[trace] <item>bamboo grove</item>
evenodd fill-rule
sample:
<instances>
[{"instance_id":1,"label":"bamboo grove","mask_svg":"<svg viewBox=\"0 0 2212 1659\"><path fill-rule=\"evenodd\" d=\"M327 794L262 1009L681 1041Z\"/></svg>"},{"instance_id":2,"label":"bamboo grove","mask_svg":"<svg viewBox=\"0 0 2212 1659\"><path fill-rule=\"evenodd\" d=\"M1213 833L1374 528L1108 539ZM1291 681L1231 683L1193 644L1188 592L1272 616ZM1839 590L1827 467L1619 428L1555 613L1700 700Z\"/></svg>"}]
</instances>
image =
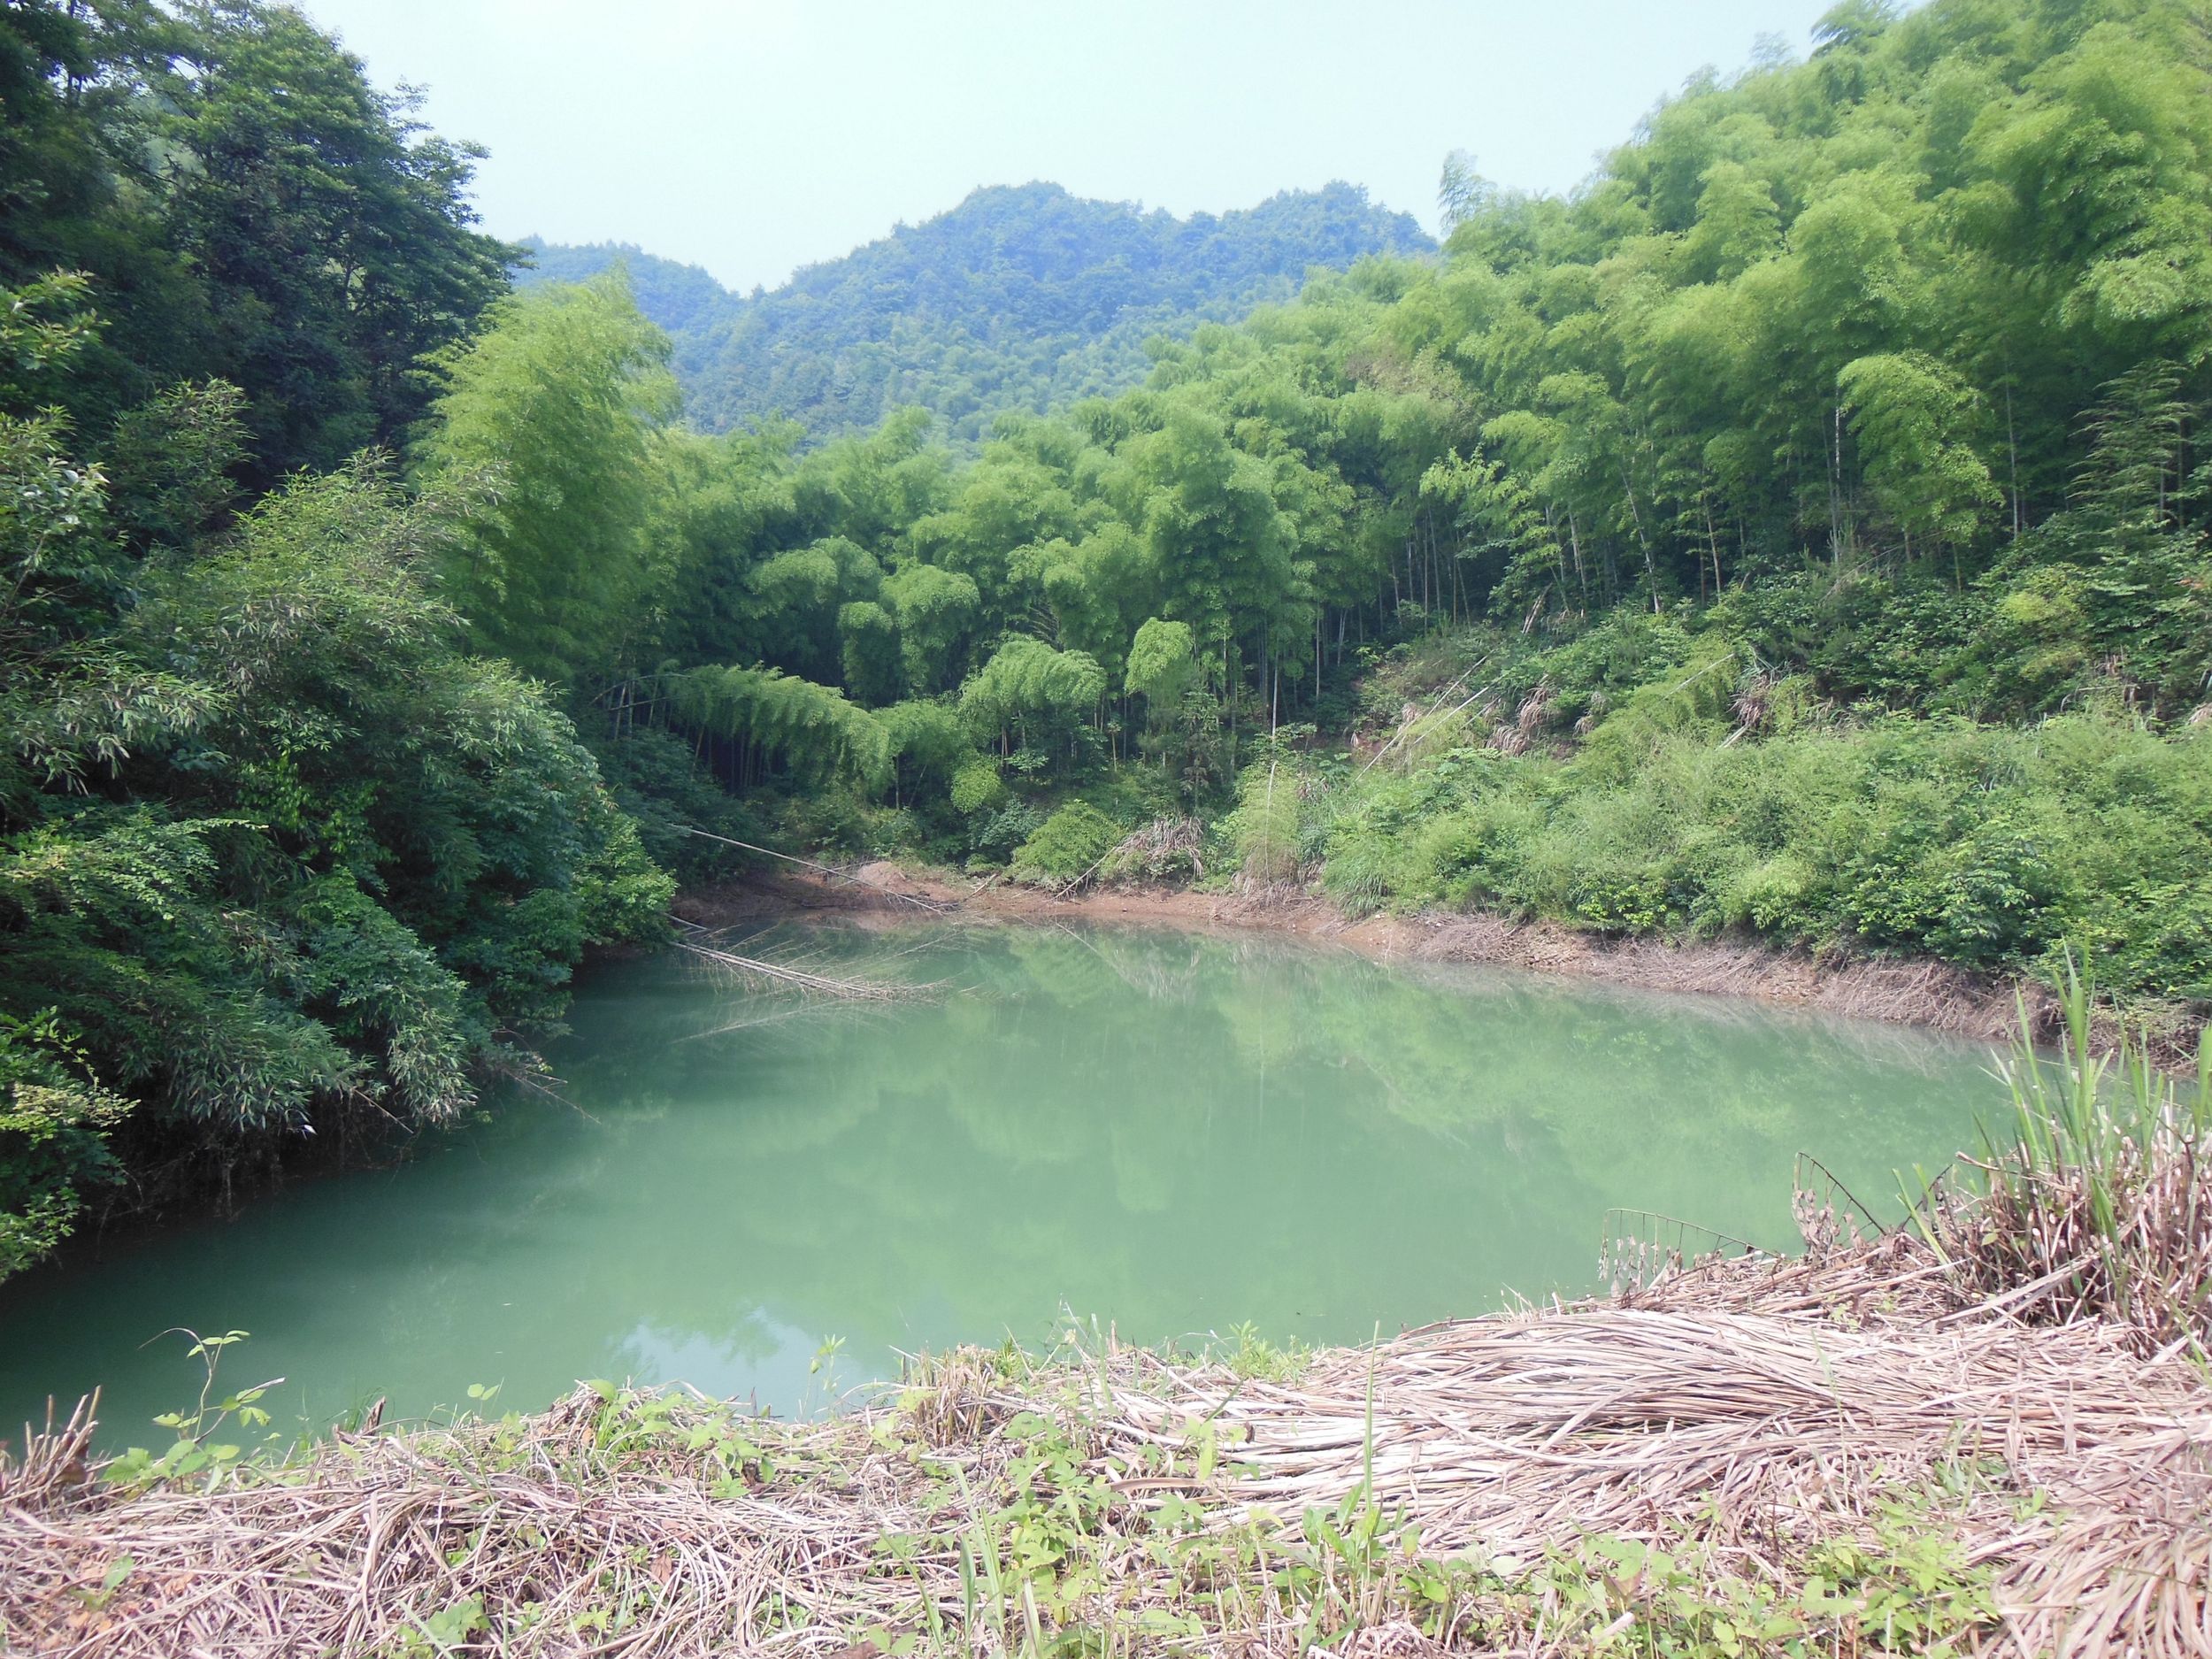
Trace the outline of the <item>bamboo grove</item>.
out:
<instances>
[{"instance_id":1,"label":"bamboo grove","mask_svg":"<svg viewBox=\"0 0 2212 1659\"><path fill-rule=\"evenodd\" d=\"M310 1130L449 1116L559 1020L569 972L593 944L652 936L673 882L716 874L728 849L682 832L1073 878L1130 844L1219 844L1206 865L1319 883L1345 902L1486 906L1623 933L1722 932L1921 953L2011 972L2079 950L2116 989L2180 1002L2212 997L2212 465L2199 440L2212 384L2212 39L2180 0L1847 0L1792 54L1683 88L1568 197L1517 196L1448 160L1442 251L1314 273L1294 300L1158 340L1141 388L997 421L974 452L917 409L833 439L773 419L715 435L686 426L668 341L639 314L621 274L511 289L520 254L474 228L469 150L432 135L330 40L280 5L19 4L0 19L0 236L1 692L12 735L0 796L0 1270L50 1248L89 1202L154 1206L270 1164Z\"/></svg>"}]
</instances>

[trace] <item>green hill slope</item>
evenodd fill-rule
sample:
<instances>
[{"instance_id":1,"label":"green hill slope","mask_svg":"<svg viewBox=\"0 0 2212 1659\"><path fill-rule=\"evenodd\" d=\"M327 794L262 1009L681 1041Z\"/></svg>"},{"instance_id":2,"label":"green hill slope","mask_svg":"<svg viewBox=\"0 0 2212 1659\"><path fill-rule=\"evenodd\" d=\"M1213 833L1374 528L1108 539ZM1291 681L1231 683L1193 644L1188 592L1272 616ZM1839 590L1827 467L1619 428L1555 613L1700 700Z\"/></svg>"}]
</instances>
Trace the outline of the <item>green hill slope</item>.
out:
<instances>
[{"instance_id":1,"label":"green hill slope","mask_svg":"<svg viewBox=\"0 0 2212 1659\"><path fill-rule=\"evenodd\" d=\"M1055 184L979 188L952 211L796 274L787 286L744 297L728 293L705 272L610 243L580 247L528 242L537 265L522 280L587 278L618 260L627 263L641 310L671 334L689 411L699 425L721 430L766 416L789 416L819 436L869 428L891 409L918 403L944 416L956 439L978 440L1000 410L1045 411L1087 396L1119 393L1143 378L1148 337L1187 334L1200 320L1235 319L1262 303L1291 297L1310 266L1346 267L1369 254L1425 252L1433 245L1414 219L1369 203L1363 189L1339 182L1315 192L1284 192L1249 210L1179 219L1164 211L1077 197Z\"/></svg>"}]
</instances>

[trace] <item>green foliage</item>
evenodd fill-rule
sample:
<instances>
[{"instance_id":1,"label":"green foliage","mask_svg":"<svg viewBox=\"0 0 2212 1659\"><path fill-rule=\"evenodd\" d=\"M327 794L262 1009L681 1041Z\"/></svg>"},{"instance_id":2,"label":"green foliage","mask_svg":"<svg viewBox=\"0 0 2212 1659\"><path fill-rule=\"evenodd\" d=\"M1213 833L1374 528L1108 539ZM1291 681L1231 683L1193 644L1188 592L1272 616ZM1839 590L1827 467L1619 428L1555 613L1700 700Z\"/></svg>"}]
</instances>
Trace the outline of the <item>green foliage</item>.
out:
<instances>
[{"instance_id":1,"label":"green foliage","mask_svg":"<svg viewBox=\"0 0 2212 1659\"><path fill-rule=\"evenodd\" d=\"M977 741L1025 748L1066 739L1102 698L1108 681L1098 664L1084 652L1060 652L1040 640L1021 636L1008 640L961 688L958 707Z\"/></svg>"},{"instance_id":2,"label":"green foliage","mask_svg":"<svg viewBox=\"0 0 2212 1659\"><path fill-rule=\"evenodd\" d=\"M2204 1150L2212 1123L2212 1030L2200 1030L2193 1091L2160 1067L2148 1038L2121 1021L2116 1047L2101 1051L2096 992L2068 953L2059 987L2063 1023L2055 1057L2039 1052L2038 1033L2024 1003L2013 1056L2001 1069L2012 1097L2012 1122L1985 1137L1981 1158L1967 1164L1969 1191L1924 1183L1914 1219L1933 1247L1978 1294L2023 1287L2035 1294L2013 1296L2012 1316L2028 1324L2071 1323L2090 1316L2129 1332L2141 1352L2189 1352L2202 1364L2212 1336L2212 1248L2191 1223L2205 1205Z\"/></svg>"},{"instance_id":3,"label":"green foliage","mask_svg":"<svg viewBox=\"0 0 2212 1659\"><path fill-rule=\"evenodd\" d=\"M641 845L653 866L669 872L682 886L695 886L732 873L746 862L745 855L710 836L761 845L764 833L754 810L729 792L695 757L692 746L667 731L640 726L597 745L595 752L610 795L619 810L636 826Z\"/></svg>"},{"instance_id":4,"label":"green foliage","mask_svg":"<svg viewBox=\"0 0 2212 1659\"><path fill-rule=\"evenodd\" d=\"M6 191L0 196L0 1273L52 1247L89 1191L128 1169L134 1202L165 1202L204 1170L266 1161L290 1136L351 1112L403 1127L460 1111L482 1065L513 1066L512 1041L557 1025L570 972L590 944L657 936L670 891L560 710L507 662L466 654L465 632L510 643L549 675L596 669L643 632L645 522L661 478L648 428L667 396L649 378L661 346L612 292L547 299L461 349L503 286L510 249L474 231L465 196L476 152L424 132L414 93L388 95L295 9L259 4L63 6L38 2L0 19ZM430 411L434 354L450 373L419 494L401 489L379 459Z\"/></svg>"},{"instance_id":5,"label":"green foliage","mask_svg":"<svg viewBox=\"0 0 2212 1659\"><path fill-rule=\"evenodd\" d=\"M897 621L880 604L866 600L845 603L838 611L838 630L841 639L842 679L864 702L879 704L890 701L896 694L902 677Z\"/></svg>"},{"instance_id":6,"label":"green foliage","mask_svg":"<svg viewBox=\"0 0 2212 1659\"><path fill-rule=\"evenodd\" d=\"M1221 1348L1221 1360L1240 1380L1259 1380L1279 1384L1298 1382L1311 1369L1313 1355L1307 1345L1295 1340L1279 1346L1267 1340L1251 1322L1232 1325L1228 1331L1229 1342Z\"/></svg>"},{"instance_id":7,"label":"green foliage","mask_svg":"<svg viewBox=\"0 0 2212 1659\"><path fill-rule=\"evenodd\" d=\"M2054 972L2068 947L2089 953L2103 982L2128 994L2201 1000L2212 994L2212 892L2201 872L2212 865L2212 748L2200 734L2170 741L2106 717L2065 716L2027 732L1893 718L1844 730L1816 727L1732 747L1696 724L1655 731L1640 694L1599 727L1587 753L1572 763L1508 759L1494 749L1460 749L1401 774L1379 769L1302 804L1304 820L1325 823L1327 886L1351 902L1489 905L1624 933L1712 933L1737 927L1803 944L1844 940L1924 953L1974 967ZM1616 721L1633 727L1619 742L1605 741Z\"/></svg>"},{"instance_id":8,"label":"green foliage","mask_svg":"<svg viewBox=\"0 0 2212 1659\"><path fill-rule=\"evenodd\" d=\"M1186 719L1193 677L1212 691L1223 726L1298 717L1342 695L1360 649L1489 614L1538 649L1502 643L1503 683L1485 672L1462 695L1535 694L1509 677L1548 644L1569 647L1546 694L1565 729L1640 684L1586 658L1634 649L1640 614L1668 652L1710 625L1799 711L1828 698L2016 719L2107 695L2171 719L2205 696L2212 588L2198 465L2185 439L2212 401L2201 250L2179 227L2212 219L2212 142L2200 69L2166 49L2181 22L2162 4L2081 32L2043 17L2016 27L1955 0L1853 34L1847 75L1832 55L1694 82L1571 201L1532 201L1494 189L1454 162L1451 242L1438 265L1370 262L1307 284L1294 303L1163 342L1145 387L1042 420L1010 415L969 467L915 489L920 426L903 416L835 462L790 464L791 513L764 512L735 565L765 583L795 552L841 536L871 558L814 566L807 603L829 620L789 633L735 629L705 659L757 660L878 703L974 682L1008 635L1090 657L1125 701L1142 698L1141 748L1190 772L1194 801L1226 772ZM954 232L949 220L877 250L895 265ZM1109 753L1140 723L1126 706L1100 712ZM1023 736L1004 723L978 734L1013 754ZM2122 63L2143 70L2139 96L2116 94ZM1056 765L1083 764L1054 737L1035 746ZM2096 173L2093 211L2070 180L2078 167ZM1188 630L1188 664L1159 632L1146 626ZM2031 234L2041 202L2064 234Z\"/></svg>"},{"instance_id":9,"label":"green foliage","mask_svg":"<svg viewBox=\"0 0 2212 1659\"><path fill-rule=\"evenodd\" d=\"M243 460L247 438L243 393L226 380L176 384L119 418L109 442L109 462L118 483L111 508L118 526L141 550L154 547L190 549L223 524L240 493L233 475Z\"/></svg>"},{"instance_id":10,"label":"green foliage","mask_svg":"<svg viewBox=\"0 0 2212 1659\"><path fill-rule=\"evenodd\" d=\"M951 780L949 799L956 811L971 816L999 807L1007 799L1007 789L997 767L987 760L978 759L967 763Z\"/></svg>"},{"instance_id":11,"label":"green foliage","mask_svg":"<svg viewBox=\"0 0 2212 1659\"><path fill-rule=\"evenodd\" d=\"M371 1106L397 1122L449 1117L474 1097L470 1073L505 1033L544 1027L559 1016L568 972L589 943L654 934L670 889L604 792L567 721L506 664L461 654L457 616L434 595L430 572L446 545L448 504L404 495L371 460L326 476L302 475L216 532L231 400L210 388L162 397L118 427L144 511L131 528L148 550L133 559L111 510L108 476L63 454L56 421L0 415L0 463L16 480L0 529L8 586L0 700L16 739L0 771L0 1021L5 1021L10 1107L0 1136L0 1200L13 1265L61 1236L83 1184L105 1178L113 1131L188 1169L196 1150L311 1127L319 1116Z\"/></svg>"},{"instance_id":12,"label":"green foliage","mask_svg":"<svg viewBox=\"0 0 2212 1659\"><path fill-rule=\"evenodd\" d=\"M585 284L611 270L621 269L644 315L657 327L678 340L710 327L725 311L732 297L705 269L653 256L632 244L603 243L579 245L549 243L538 236L526 236L516 246L527 260L514 272L516 287L525 288L542 283Z\"/></svg>"},{"instance_id":13,"label":"green foliage","mask_svg":"<svg viewBox=\"0 0 2212 1659\"><path fill-rule=\"evenodd\" d=\"M1148 368L1147 342L1158 334L1187 334L1202 319L1233 319L1260 302L1288 297L1312 266L1344 267L1371 253L1425 251L1430 241L1409 217L1371 205L1358 188L1336 182L1317 192L1286 192L1250 210L1179 220L1163 211L1075 197L1049 183L979 188L950 211L797 274L781 288L745 297L723 291L705 273L621 248L528 246L545 277L572 281L619 264L627 266L649 318L672 335L692 416L711 430L737 427L768 416L790 416L823 436L868 429L902 403L927 408L968 443L989 436L995 417L1006 411L1043 411L1136 384Z\"/></svg>"},{"instance_id":14,"label":"green foliage","mask_svg":"<svg viewBox=\"0 0 2212 1659\"><path fill-rule=\"evenodd\" d=\"M1304 782L1297 767L1272 756L1248 767L1239 780L1236 808L1223 823L1223 832L1244 875L1256 883L1277 883L1296 879L1301 864L1300 800Z\"/></svg>"},{"instance_id":15,"label":"green foliage","mask_svg":"<svg viewBox=\"0 0 2212 1659\"><path fill-rule=\"evenodd\" d=\"M1863 357L1843 366L1838 380L1864 461L1866 480L1883 509L1908 541L1916 532L1926 544L1955 545L1972 542L2002 495L1970 442L1976 401L1953 370L1923 352Z\"/></svg>"},{"instance_id":16,"label":"green foliage","mask_svg":"<svg viewBox=\"0 0 2212 1659\"><path fill-rule=\"evenodd\" d=\"M0 1015L0 1279L51 1250L69 1232L81 1204L82 1189L113 1180L120 1172L106 1144L105 1133L128 1112L130 1102L91 1079L88 1057L60 1025L58 1010L48 1007L21 1019Z\"/></svg>"},{"instance_id":17,"label":"green foliage","mask_svg":"<svg viewBox=\"0 0 2212 1659\"><path fill-rule=\"evenodd\" d=\"M250 1333L240 1329L206 1337L180 1326L159 1334L182 1336L189 1340L188 1357L201 1362L204 1373L197 1400L190 1409L160 1413L153 1420L157 1426L173 1431L176 1441L157 1456L146 1448L134 1447L106 1464L101 1472L104 1481L130 1489L198 1480L211 1489L239 1469L251 1466L266 1455L280 1437L273 1434L250 1451L241 1444L217 1441L213 1437L228 1426L237 1429L266 1429L272 1422L270 1412L259 1403L280 1378L218 1398L215 1392L220 1362L227 1350L245 1341Z\"/></svg>"},{"instance_id":18,"label":"green foliage","mask_svg":"<svg viewBox=\"0 0 2212 1659\"><path fill-rule=\"evenodd\" d=\"M1016 879L1041 882L1070 881L1087 873L1122 836L1123 829L1097 808L1079 799L1055 810L1014 851L1010 869Z\"/></svg>"},{"instance_id":19,"label":"green foliage","mask_svg":"<svg viewBox=\"0 0 2212 1659\"><path fill-rule=\"evenodd\" d=\"M1188 691L1194 688L1201 676L1194 649L1194 636L1188 623L1152 618L1140 626L1129 647L1124 688L1128 694L1145 696L1156 723L1171 717Z\"/></svg>"},{"instance_id":20,"label":"green foliage","mask_svg":"<svg viewBox=\"0 0 2212 1659\"><path fill-rule=\"evenodd\" d=\"M982 808L972 821L968 839L972 853L971 868L985 868L1006 864L1015 851L1041 827L1048 812L1033 801L1002 795L995 809Z\"/></svg>"},{"instance_id":21,"label":"green foliage","mask_svg":"<svg viewBox=\"0 0 2212 1659\"><path fill-rule=\"evenodd\" d=\"M476 232L465 196L478 152L424 133L416 119L419 92L381 93L367 82L361 63L296 11L274 5L202 4L181 7L187 30L168 49L176 56L150 89L169 111L154 127L160 143L182 147L198 164L165 168L174 192L173 235L206 293L223 373L241 386L265 479L302 463L328 467L365 446L394 442L424 411L418 359L462 339L472 319L501 293L512 250Z\"/></svg>"},{"instance_id":22,"label":"green foliage","mask_svg":"<svg viewBox=\"0 0 2212 1659\"><path fill-rule=\"evenodd\" d=\"M916 692L926 694L942 688L952 677L951 669L959 660L959 650L980 615L980 593L972 577L918 561L903 566L884 580L883 597L895 616L900 638L906 681Z\"/></svg>"},{"instance_id":23,"label":"green foliage","mask_svg":"<svg viewBox=\"0 0 2212 1659\"><path fill-rule=\"evenodd\" d=\"M654 423L673 411L674 388L663 366L666 341L640 316L618 277L581 288L546 287L500 305L489 329L447 361L434 420L417 449L417 465L427 488L444 490L462 501L461 536L445 567L448 588L480 643L551 682L603 674L622 662L634 642L622 625L641 616L655 595L656 574L644 533L659 479L651 440Z\"/></svg>"},{"instance_id":24,"label":"green foliage","mask_svg":"<svg viewBox=\"0 0 2212 1659\"><path fill-rule=\"evenodd\" d=\"M955 809L965 812L976 809L960 804L959 783L978 763L966 725L956 710L944 702L909 700L882 710L878 717L886 732L902 795L952 795Z\"/></svg>"},{"instance_id":25,"label":"green foliage","mask_svg":"<svg viewBox=\"0 0 2212 1659\"><path fill-rule=\"evenodd\" d=\"M672 717L679 724L746 745L793 768L803 778L842 777L872 791L887 785L894 750L884 723L834 690L772 669L697 668L669 679L665 689Z\"/></svg>"},{"instance_id":26,"label":"green foliage","mask_svg":"<svg viewBox=\"0 0 2212 1659\"><path fill-rule=\"evenodd\" d=\"M110 324L60 395L86 433L97 434L161 386L221 378L235 388L250 482L265 487L302 465L331 466L363 447L396 444L427 406L418 360L459 341L504 287L511 249L478 232L467 196L479 152L423 130L418 92L379 90L357 59L293 8L250 0L167 7L30 0L0 19L7 115L0 165L11 185L0 207L0 282L19 286L57 270L83 273Z\"/></svg>"}]
</instances>

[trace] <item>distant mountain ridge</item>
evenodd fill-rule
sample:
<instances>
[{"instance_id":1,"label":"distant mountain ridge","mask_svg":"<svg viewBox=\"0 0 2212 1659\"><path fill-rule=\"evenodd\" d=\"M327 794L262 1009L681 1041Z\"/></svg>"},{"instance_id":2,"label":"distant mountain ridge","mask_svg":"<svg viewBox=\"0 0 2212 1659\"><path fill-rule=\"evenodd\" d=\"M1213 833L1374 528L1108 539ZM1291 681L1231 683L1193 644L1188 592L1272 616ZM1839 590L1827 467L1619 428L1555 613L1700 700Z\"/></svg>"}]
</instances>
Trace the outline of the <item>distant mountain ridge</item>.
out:
<instances>
[{"instance_id":1,"label":"distant mountain ridge","mask_svg":"<svg viewBox=\"0 0 2212 1659\"><path fill-rule=\"evenodd\" d=\"M1427 254L1435 244L1412 217L1371 204L1363 189L1339 181L1317 191L1283 192L1251 209L1179 219L1164 211L1082 198L1050 183L979 188L946 213L798 273L783 288L733 295L705 271L618 244L564 245L527 239L536 265L517 280L581 280L624 261L642 311L670 334L691 419L717 431L778 414L799 420L817 437L870 427L895 407L918 403L943 416L956 439L974 442L1003 409L1048 410L1133 386L1146 372L1145 342L1293 296L1310 266L1345 267L1371 254Z\"/></svg>"}]
</instances>

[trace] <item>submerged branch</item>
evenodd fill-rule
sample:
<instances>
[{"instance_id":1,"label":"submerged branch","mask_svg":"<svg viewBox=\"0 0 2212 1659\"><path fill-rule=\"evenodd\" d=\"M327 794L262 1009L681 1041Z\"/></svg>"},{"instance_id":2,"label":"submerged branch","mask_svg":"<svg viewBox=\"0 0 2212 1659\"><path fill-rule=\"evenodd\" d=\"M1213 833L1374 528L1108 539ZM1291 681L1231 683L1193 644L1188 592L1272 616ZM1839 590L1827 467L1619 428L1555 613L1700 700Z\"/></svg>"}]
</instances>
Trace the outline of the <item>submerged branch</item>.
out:
<instances>
[{"instance_id":1,"label":"submerged branch","mask_svg":"<svg viewBox=\"0 0 2212 1659\"><path fill-rule=\"evenodd\" d=\"M716 968L803 993L846 1000L882 1002L904 1000L926 995L927 987L886 981L832 977L794 966L730 952L685 939L675 941L677 949Z\"/></svg>"}]
</instances>

